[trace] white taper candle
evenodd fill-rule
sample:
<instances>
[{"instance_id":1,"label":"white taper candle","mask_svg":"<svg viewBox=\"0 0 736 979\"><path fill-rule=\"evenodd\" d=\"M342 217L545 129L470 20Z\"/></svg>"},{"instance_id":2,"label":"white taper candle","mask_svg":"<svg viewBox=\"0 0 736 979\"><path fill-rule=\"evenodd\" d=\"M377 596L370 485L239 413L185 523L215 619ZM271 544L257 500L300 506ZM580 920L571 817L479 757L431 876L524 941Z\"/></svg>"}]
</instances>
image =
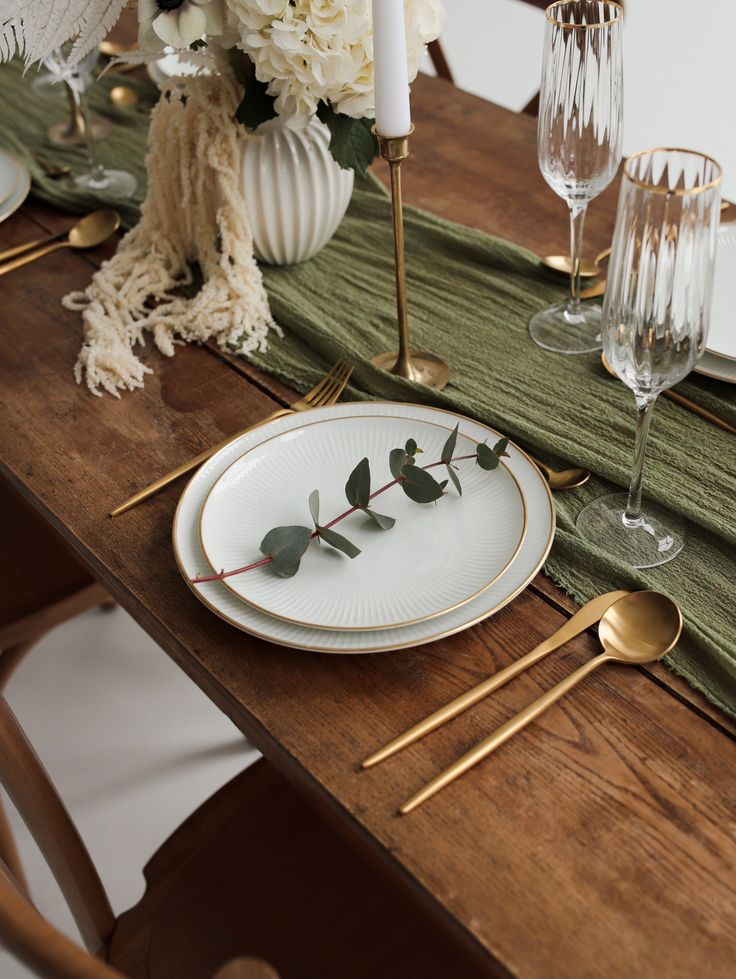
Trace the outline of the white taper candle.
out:
<instances>
[{"instance_id":1,"label":"white taper candle","mask_svg":"<svg viewBox=\"0 0 736 979\"><path fill-rule=\"evenodd\" d=\"M377 133L387 137L399 137L407 135L411 128L404 6L403 0L372 0L375 107L375 121Z\"/></svg>"}]
</instances>

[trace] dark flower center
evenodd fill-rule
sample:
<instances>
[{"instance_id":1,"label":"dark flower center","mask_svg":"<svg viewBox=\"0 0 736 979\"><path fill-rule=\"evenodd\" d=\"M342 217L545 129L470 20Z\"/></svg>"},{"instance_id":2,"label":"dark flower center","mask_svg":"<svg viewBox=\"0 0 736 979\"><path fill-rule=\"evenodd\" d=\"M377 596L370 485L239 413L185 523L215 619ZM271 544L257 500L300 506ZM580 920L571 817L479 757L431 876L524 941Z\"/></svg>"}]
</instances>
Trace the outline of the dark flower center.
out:
<instances>
[{"instance_id":1,"label":"dark flower center","mask_svg":"<svg viewBox=\"0 0 736 979\"><path fill-rule=\"evenodd\" d=\"M164 12L168 12L180 8L187 0L156 0L156 4L159 9Z\"/></svg>"}]
</instances>

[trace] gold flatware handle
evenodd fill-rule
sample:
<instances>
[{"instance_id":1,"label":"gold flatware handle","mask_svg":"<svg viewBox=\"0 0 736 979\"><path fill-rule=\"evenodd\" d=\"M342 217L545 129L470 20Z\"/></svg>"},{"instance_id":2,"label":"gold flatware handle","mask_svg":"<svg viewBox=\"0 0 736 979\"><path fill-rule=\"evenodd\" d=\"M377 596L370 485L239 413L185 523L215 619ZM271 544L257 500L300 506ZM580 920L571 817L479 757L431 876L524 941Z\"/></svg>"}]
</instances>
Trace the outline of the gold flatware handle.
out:
<instances>
[{"instance_id":1,"label":"gold flatware handle","mask_svg":"<svg viewBox=\"0 0 736 979\"><path fill-rule=\"evenodd\" d=\"M581 290L580 295L580 299L588 299L597 297L604 294L606 289L606 278L588 288Z\"/></svg>"},{"instance_id":2,"label":"gold flatware handle","mask_svg":"<svg viewBox=\"0 0 736 979\"><path fill-rule=\"evenodd\" d=\"M566 678L521 711L432 780L400 807L400 813L405 814L410 812L486 757L535 719L597 668L613 658L604 652L584 664Z\"/></svg>"},{"instance_id":3,"label":"gold flatware handle","mask_svg":"<svg viewBox=\"0 0 736 979\"><path fill-rule=\"evenodd\" d=\"M64 231L57 234L25 243L0 252L0 263L23 253L37 249L58 240L66 235L68 231Z\"/></svg>"},{"instance_id":4,"label":"gold flatware handle","mask_svg":"<svg viewBox=\"0 0 736 979\"><path fill-rule=\"evenodd\" d=\"M185 462L149 485L112 510L109 516L114 517L119 515L153 496L183 475L197 468L217 452L236 439L268 422L287 414L291 414L293 409L279 409L265 418L248 426L211 447Z\"/></svg>"},{"instance_id":5,"label":"gold flatware handle","mask_svg":"<svg viewBox=\"0 0 736 979\"><path fill-rule=\"evenodd\" d=\"M21 267L49 254L56 251L71 246L68 240L54 242L31 252L23 254L0 265L0 276Z\"/></svg>"},{"instance_id":6,"label":"gold flatware handle","mask_svg":"<svg viewBox=\"0 0 736 979\"><path fill-rule=\"evenodd\" d=\"M512 679L595 624L613 603L629 593L624 590L604 594L588 602L549 637L529 653L437 710L394 739L369 757L362 764L363 769L368 768L390 757L455 717L507 683Z\"/></svg>"},{"instance_id":7,"label":"gold flatware handle","mask_svg":"<svg viewBox=\"0 0 736 979\"><path fill-rule=\"evenodd\" d=\"M732 425L728 422L692 401L678 392L669 389L662 392L664 396L669 398L683 407L705 419L729 433L736 434L736 426Z\"/></svg>"}]
</instances>

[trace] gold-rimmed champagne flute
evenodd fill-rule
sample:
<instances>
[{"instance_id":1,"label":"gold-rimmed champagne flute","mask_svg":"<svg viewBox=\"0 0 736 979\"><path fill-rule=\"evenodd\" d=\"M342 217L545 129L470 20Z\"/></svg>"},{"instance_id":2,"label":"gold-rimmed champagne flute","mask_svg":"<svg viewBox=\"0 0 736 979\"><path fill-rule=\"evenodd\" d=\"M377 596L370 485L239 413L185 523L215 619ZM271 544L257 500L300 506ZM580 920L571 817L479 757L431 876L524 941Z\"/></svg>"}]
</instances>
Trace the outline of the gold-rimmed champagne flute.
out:
<instances>
[{"instance_id":1,"label":"gold-rimmed champagne flute","mask_svg":"<svg viewBox=\"0 0 736 979\"><path fill-rule=\"evenodd\" d=\"M567 300L540 311L531 318L529 329L533 340L544 349L565 354L580 354L600 349L600 305L581 302L580 270L584 221L588 203L610 184L618 168L622 152L623 96L622 29L622 8L611 0L561 0L547 8L538 129L538 155L541 173L554 192L568 203L570 215L571 258L570 296Z\"/></svg>"},{"instance_id":2,"label":"gold-rimmed champagne flute","mask_svg":"<svg viewBox=\"0 0 736 979\"><path fill-rule=\"evenodd\" d=\"M602 316L603 350L614 373L633 391L638 409L633 472L628 493L603 496L583 509L576 522L581 535L635 569L654 567L674 559L685 543L684 521L669 510L642 500L643 467L652 409L658 394L676 384L690 372L704 350L707 338L720 212L720 166L708 156L694 151L667 148L644 151L629 158L624 167Z\"/></svg>"}]
</instances>

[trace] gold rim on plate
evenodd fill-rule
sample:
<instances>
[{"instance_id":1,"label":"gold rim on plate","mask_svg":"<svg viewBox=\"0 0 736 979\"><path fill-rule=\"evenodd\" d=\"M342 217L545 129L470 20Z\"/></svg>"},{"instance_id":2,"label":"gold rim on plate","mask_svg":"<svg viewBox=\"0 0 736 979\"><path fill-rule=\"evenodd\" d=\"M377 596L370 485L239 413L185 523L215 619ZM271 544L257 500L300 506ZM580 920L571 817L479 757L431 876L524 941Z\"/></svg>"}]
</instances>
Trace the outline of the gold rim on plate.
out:
<instances>
[{"instance_id":1,"label":"gold rim on plate","mask_svg":"<svg viewBox=\"0 0 736 979\"><path fill-rule=\"evenodd\" d=\"M260 632L255 628L247 627L220 610L207 599L199 588L193 584L181 558L176 540L179 520L183 502L193 481L198 477L199 469L189 480L178 502L172 527L172 544L177 566L186 584L197 599L219 618L242 632L269 643L287 648L330 655L357 655L400 650L425 644L451 636L474 626L497 613L525 590L543 566L551 548L556 530L556 512L551 491L548 484L537 467L524 450L514 443L510 442L536 473L547 494L551 524L550 531L541 556L524 581L513 592L491 609L466 622L418 641L414 639L404 643L392 643L383 647L331 649L278 639ZM501 437L501 433L489 426L447 409L440 409L429 406L417 406L424 410L472 422L494 435ZM406 407L406 403L389 401L377 401L372 404L402 407ZM247 438L250 432L240 438ZM309 411L325 410L321 408ZM216 585L222 582L212 582Z\"/></svg>"},{"instance_id":2,"label":"gold rim on plate","mask_svg":"<svg viewBox=\"0 0 736 979\"><path fill-rule=\"evenodd\" d=\"M17 169L15 182L9 193L0 199L0 222L11 216L24 201L30 189L31 179L29 170L18 157L4 149L0 149L0 156L3 156L16 164ZM4 209L13 199L18 193L25 184L25 192L21 194L20 199L6 211Z\"/></svg>"},{"instance_id":3,"label":"gold rim on plate","mask_svg":"<svg viewBox=\"0 0 736 979\"><path fill-rule=\"evenodd\" d=\"M294 625L326 631L349 632L368 632L410 626L451 612L477 597L499 580L511 566L518 554L526 535L527 523L527 508L525 496L517 479L504 462L500 463L513 481L521 501L523 517L520 535L513 552L501 570L490 580L474 593L443 609L431 612L413 619L394 623L364 626L343 626L325 625L297 619L275 612L245 596L231 585L227 579L223 579L220 583L239 599L258 611L269 616ZM199 514L198 531L200 547L207 562L214 573L218 573L205 545L203 531L203 521L204 513L211 495L216 487L232 468L237 465L248 455L269 442L287 433L277 433L257 445L252 446L232 462L213 483L204 500ZM359 414L336 416L340 421L357 418L396 418L401 421L397 416ZM310 428L320 425L335 422L335 418L327 418L305 424L289 430L289 435L300 428ZM416 421L448 432L453 431L448 426L418 419L406 419L410 421ZM478 444L477 440L471 438L463 433L458 433L472 443Z\"/></svg>"}]
</instances>

